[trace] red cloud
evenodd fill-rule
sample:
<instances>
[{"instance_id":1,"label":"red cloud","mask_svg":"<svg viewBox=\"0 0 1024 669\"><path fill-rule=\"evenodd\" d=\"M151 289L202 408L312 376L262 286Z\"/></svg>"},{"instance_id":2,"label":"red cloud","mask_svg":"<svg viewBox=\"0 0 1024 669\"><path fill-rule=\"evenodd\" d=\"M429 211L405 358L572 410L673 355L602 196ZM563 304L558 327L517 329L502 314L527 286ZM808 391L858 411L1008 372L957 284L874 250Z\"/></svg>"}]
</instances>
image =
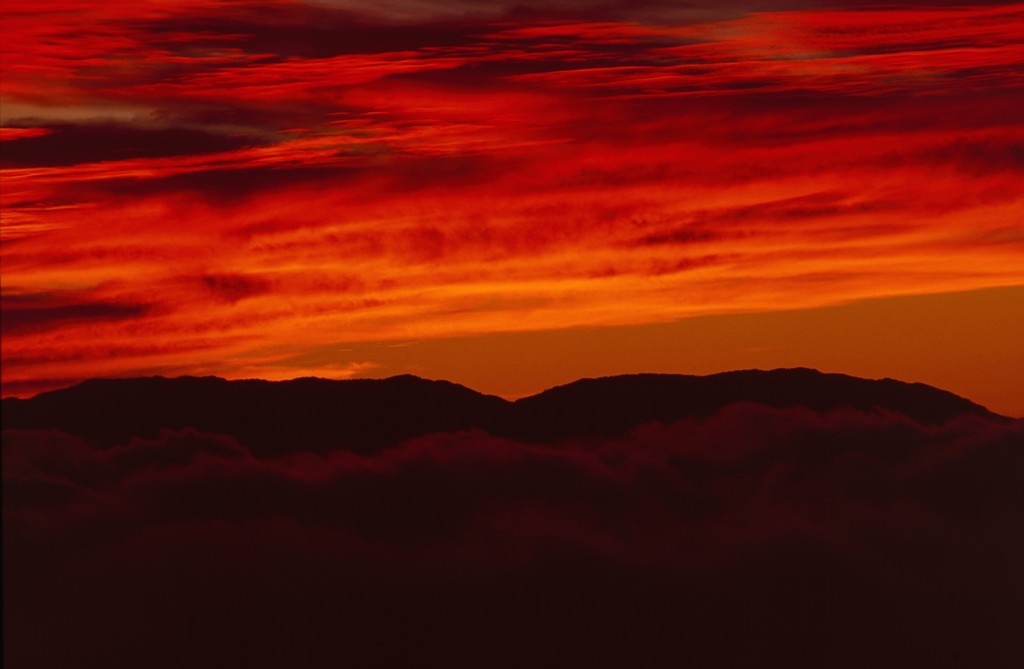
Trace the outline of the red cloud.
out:
<instances>
[{"instance_id":1,"label":"red cloud","mask_svg":"<svg viewBox=\"0 0 1024 669\"><path fill-rule=\"evenodd\" d=\"M229 376L287 375L275 362L332 346L522 331L647 324L716 313L803 309L883 296L951 292L1020 284L1020 166L1019 7L994 4L936 8L915 2L900 9L784 9L778 3L677 14L660 5L557 3L516 10L505 2L459 16L414 8L358 12L305 2L107 4L70 0L59 5L13 4L4 23L5 132L21 138L5 143L3 181L5 294L87 293L107 316L145 304L132 318L55 318L4 338L5 392L22 392L50 380L133 373L214 371ZM205 281L201 277L247 277L247 286ZM321 363L298 373L334 373Z\"/></svg>"}]
</instances>

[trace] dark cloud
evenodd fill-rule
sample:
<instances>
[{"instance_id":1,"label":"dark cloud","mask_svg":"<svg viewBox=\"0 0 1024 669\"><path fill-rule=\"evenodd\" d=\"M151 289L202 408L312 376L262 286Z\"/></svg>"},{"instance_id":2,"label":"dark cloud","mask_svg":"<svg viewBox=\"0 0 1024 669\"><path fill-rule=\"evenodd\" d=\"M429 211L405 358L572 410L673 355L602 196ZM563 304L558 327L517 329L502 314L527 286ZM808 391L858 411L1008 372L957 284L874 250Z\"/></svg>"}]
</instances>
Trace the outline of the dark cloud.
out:
<instances>
[{"instance_id":1,"label":"dark cloud","mask_svg":"<svg viewBox=\"0 0 1024 669\"><path fill-rule=\"evenodd\" d=\"M90 184L89 189L115 196L155 196L176 193L187 193L201 197L214 204L227 204L240 202L253 195L275 189L283 190L299 184L315 184L335 180L344 180L365 173L360 169L341 166L246 166L233 169L211 169L147 178L111 178L94 185Z\"/></svg>"},{"instance_id":2,"label":"dark cloud","mask_svg":"<svg viewBox=\"0 0 1024 669\"><path fill-rule=\"evenodd\" d=\"M686 226L672 230L643 236L636 242L642 245L680 244L687 245L701 243L721 239L722 235L720 232L695 226Z\"/></svg>"},{"instance_id":3,"label":"dark cloud","mask_svg":"<svg viewBox=\"0 0 1024 669\"><path fill-rule=\"evenodd\" d=\"M83 198L98 198L111 196L119 198L152 197L185 193L217 206L238 204L252 197L271 192L305 187L313 191L352 187L354 200L369 199L371 195L386 197L448 187L468 187L486 183L506 170L518 167L523 162L488 156L427 157L403 155L390 156L385 154L380 161L351 160L339 153L337 162L322 164L301 164L301 158L292 164L255 166L239 164L235 167L212 168L173 174L153 174L142 177L116 176L83 184L71 184L67 191ZM293 223L282 223L282 227L307 225L299 218ZM260 227L247 226L247 230L256 230Z\"/></svg>"},{"instance_id":4,"label":"dark cloud","mask_svg":"<svg viewBox=\"0 0 1024 669\"><path fill-rule=\"evenodd\" d=\"M1018 173L1024 170L1024 142L1006 137L989 137L976 139L960 139L946 146L938 147L922 152L918 159L935 164L952 164L959 172L971 176L979 176L1000 173Z\"/></svg>"},{"instance_id":5,"label":"dark cloud","mask_svg":"<svg viewBox=\"0 0 1024 669\"><path fill-rule=\"evenodd\" d=\"M920 97L896 95L882 97L843 95L822 91L738 91L731 95L702 97L699 105L684 97L643 97L619 103L623 117L647 119L626 130L628 137L652 141L659 137L676 137L700 126L700 134L692 139L715 146L723 142L742 147L784 147L810 141L844 138L863 138L867 141L878 135L894 134L907 139L949 130L965 133L1017 126L1017 120L1012 110L1022 103L1020 90L977 90L968 97L958 91L934 90L928 98L932 108L948 110L941 116L921 114ZM713 124L705 122L709 113L718 121ZM904 142L889 139L895 150ZM836 156L837 161L847 161L852 157ZM591 130L600 133L600 125ZM584 132L592 128L584 125Z\"/></svg>"},{"instance_id":6,"label":"dark cloud","mask_svg":"<svg viewBox=\"0 0 1024 669\"><path fill-rule=\"evenodd\" d=\"M66 296L45 295L4 296L0 316L0 327L4 334L22 333L47 330L75 321L118 321L138 318L146 314L150 307L143 304L131 304L85 299L81 301L70 299Z\"/></svg>"},{"instance_id":7,"label":"dark cloud","mask_svg":"<svg viewBox=\"0 0 1024 669\"><path fill-rule=\"evenodd\" d=\"M666 230L644 235L634 242L643 245L681 244L686 245L756 234L756 230L737 230L745 225L781 222L791 226L802 221L819 219L831 221L842 220L843 217L890 211L908 206L896 200L878 200L852 201L849 195L838 192L822 192L777 200L773 200L750 205L699 210L689 215L689 221L683 226L671 226Z\"/></svg>"},{"instance_id":8,"label":"dark cloud","mask_svg":"<svg viewBox=\"0 0 1024 669\"><path fill-rule=\"evenodd\" d=\"M180 14L156 21L133 23L132 27L162 47L173 50L196 51L227 48L282 58L324 58L347 54L378 53L413 50L425 47L452 47L474 42L486 28L486 24L448 21L393 22L321 4L301 3L252 3L228 12L206 11ZM186 42L181 35L189 35Z\"/></svg>"},{"instance_id":9,"label":"dark cloud","mask_svg":"<svg viewBox=\"0 0 1024 669\"><path fill-rule=\"evenodd\" d=\"M271 287L269 282L263 278L238 274L215 274L200 276L200 281L204 287L220 299L233 303L246 298L256 296L268 292Z\"/></svg>"},{"instance_id":10,"label":"dark cloud","mask_svg":"<svg viewBox=\"0 0 1024 669\"><path fill-rule=\"evenodd\" d=\"M620 437L587 437L541 445L470 431L425 436L364 457L339 449L318 454L298 450L277 458L258 458L230 438L183 429L105 449L54 431L8 431L4 436L4 484L7 657L22 666L86 666L102 656L104 666L176 666L189 657L252 666L323 666L324 662L393 667L442 662L447 666L681 666L904 666L922 661L936 667L1011 667L1023 657L1015 638L1022 616L1024 542L1020 538L1024 461L1024 424L971 415L929 426L896 414L841 409L822 413L739 404L705 418L641 426Z\"/></svg>"},{"instance_id":11,"label":"dark cloud","mask_svg":"<svg viewBox=\"0 0 1024 669\"><path fill-rule=\"evenodd\" d=\"M7 142L3 144L2 163L3 167L47 167L72 165L82 163L140 158L149 158L209 154L267 143L265 139L253 136L228 135L187 128L148 128L126 124L97 123L93 124L46 124L52 133Z\"/></svg>"}]
</instances>

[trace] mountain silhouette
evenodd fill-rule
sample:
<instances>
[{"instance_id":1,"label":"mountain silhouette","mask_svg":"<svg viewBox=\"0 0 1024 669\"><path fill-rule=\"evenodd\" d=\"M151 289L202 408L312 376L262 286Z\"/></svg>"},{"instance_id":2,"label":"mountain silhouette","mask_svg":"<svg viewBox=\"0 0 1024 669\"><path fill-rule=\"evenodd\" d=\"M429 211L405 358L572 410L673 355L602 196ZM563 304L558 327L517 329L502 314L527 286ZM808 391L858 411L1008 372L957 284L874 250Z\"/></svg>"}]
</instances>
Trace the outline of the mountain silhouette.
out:
<instances>
[{"instance_id":1,"label":"mountain silhouette","mask_svg":"<svg viewBox=\"0 0 1024 669\"><path fill-rule=\"evenodd\" d=\"M900 413L920 423L939 424L964 414L997 417L982 407L951 393L921 384L909 384L889 379L869 380L802 369L746 370L703 376L640 374L581 380L512 402L445 381L433 381L407 375L378 380L333 380L306 378L277 382L254 380L229 381L215 377L97 379L27 399L3 399L3 420L7 429L56 429L104 447L126 442L133 437L156 438L162 430L187 428L233 436L257 455L277 455L300 450L323 452L339 449L368 454L406 440L435 433L475 430L531 442L548 443L573 437L616 436L642 424L708 416L734 403L752 403L775 408L802 407L818 412L842 408Z\"/></svg>"},{"instance_id":2,"label":"mountain silhouette","mask_svg":"<svg viewBox=\"0 0 1024 669\"><path fill-rule=\"evenodd\" d=\"M672 422L687 418L708 416L731 404L750 403L776 408L803 407L818 413L846 407L862 411L885 411L902 414L921 423L941 424L958 415L971 414L993 416L987 409L951 393L918 383L906 383L890 379L870 380L839 374L828 374L805 368L768 370L744 370L701 376L658 374L642 374L580 380L515 402L515 418L509 428L518 437L543 441L581 436L621 434L640 424L651 422Z\"/></svg>"},{"instance_id":3,"label":"mountain silhouette","mask_svg":"<svg viewBox=\"0 0 1024 669\"><path fill-rule=\"evenodd\" d=\"M373 452L385 446L425 434L473 429L495 417L506 405L503 399L483 395L458 385L441 381L429 381L411 376L398 376L381 380L333 380L306 378L280 382L257 380L228 381L217 377L94 379L66 389L41 394L29 400L3 399L3 415L5 428L32 429L55 429L84 438L98 446L110 446L135 437L156 438L161 430L191 428L201 431L231 435L259 455L279 454L301 450L324 452L340 448L357 452Z\"/></svg>"}]
</instances>

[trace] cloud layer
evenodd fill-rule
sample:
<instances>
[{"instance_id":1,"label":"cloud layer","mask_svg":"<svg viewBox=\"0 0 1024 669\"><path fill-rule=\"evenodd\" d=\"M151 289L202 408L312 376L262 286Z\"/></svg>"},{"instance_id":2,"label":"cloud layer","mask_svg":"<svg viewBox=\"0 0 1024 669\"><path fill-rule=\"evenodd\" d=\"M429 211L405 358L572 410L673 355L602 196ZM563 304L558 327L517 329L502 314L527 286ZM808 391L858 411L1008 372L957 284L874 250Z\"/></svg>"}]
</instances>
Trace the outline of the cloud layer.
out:
<instances>
[{"instance_id":1,"label":"cloud layer","mask_svg":"<svg viewBox=\"0 0 1024 669\"><path fill-rule=\"evenodd\" d=\"M341 449L318 455L300 450L275 459L258 458L230 438L184 429L103 449L57 432L9 431L4 434L5 598L6 656L13 666L218 666L319 666L346 662L360 666L602 666L864 666L1015 666L1024 656L1016 631L1022 621L1024 544L1019 533L1024 458L1022 426L973 415L926 427L898 414L841 410L822 413L739 404L706 418L639 427L622 438L579 439L543 446L468 432L432 435L363 457Z\"/></svg>"}]
</instances>

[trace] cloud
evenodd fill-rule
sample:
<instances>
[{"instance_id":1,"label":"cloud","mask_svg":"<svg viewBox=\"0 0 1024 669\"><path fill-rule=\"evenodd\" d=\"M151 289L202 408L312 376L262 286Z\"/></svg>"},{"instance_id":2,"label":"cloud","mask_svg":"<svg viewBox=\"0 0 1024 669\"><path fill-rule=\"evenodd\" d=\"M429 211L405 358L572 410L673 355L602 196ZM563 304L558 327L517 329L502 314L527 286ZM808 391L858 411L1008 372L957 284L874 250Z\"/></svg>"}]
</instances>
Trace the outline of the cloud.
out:
<instances>
[{"instance_id":1,"label":"cloud","mask_svg":"<svg viewBox=\"0 0 1024 669\"><path fill-rule=\"evenodd\" d=\"M41 294L37 295L4 295L2 325L4 334L29 333L56 328L73 322L117 321L142 318L149 309L149 305L85 300L78 300L71 296Z\"/></svg>"},{"instance_id":2,"label":"cloud","mask_svg":"<svg viewBox=\"0 0 1024 669\"><path fill-rule=\"evenodd\" d=\"M898 415L734 405L709 418L643 426L620 438L584 439L543 446L468 432L427 436L366 457L339 450L319 455L298 451L277 459L257 458L229 438L183 430L104 449L58 433L8 431L4 436L5 553L10 658L54 662L102 654L113 668L152 658L157 646L168 664L194 652L210 658L237 652L257 666L271 666L288 656L312 663L334 659L396 667L417 657L446 657L455 666L473 666L494 654L494 645L518 640L495 663L507 667L541 652L540 666L554 666L571 655L606 666L624 666L647 655L668 666L682 660L745 662L786 655L787 666L809 666L840 657L867 660L884 648L883 667L922 657L940 662L960 654L1003 667L1014 658L1015 602L1024 589L1018 566L1024 547L1015 537L1024 503L1018 483L1024 467L1021 426L966 416L940 426L923 426Z\"/></svg>"},{"instance_id":3,"label":"cloud","mask_svg":"<svg viewBox=\"0 0 1024 669\"><path fill-rule=\"evenodd\" d=\"M809 308L875 297L950 292L1019 284L1019 168L1018 9L999 5L869 7L816 9L775 2L719 8L660 3L443 4L393 2L371 11L364 4L295 2L103 4L66 0L57 12L17 3L5 22L5 134L21 137L4 143L4 290L41 293L88 286L93 305L154 305L136 318L71 318L64 312L31 315L60 325L62 337L13 330L4 342L5 389L39 379L176 370L183 359L207 370L231 360L230 375L257 374L267 350L295 355L329 345L664 322L713 313ZM156 343L147 353L110 359L95 350L136 350L139 336ZM257 286L196 277L251 277L255 266L268 283ZM72 370L10 361L85 359Z\"/></svg>"},{"instance_id":4,"label":"cloud","mask_svg":"<svg viewBox=\"0 0 1024 669\"><path fill-rule=\"evenodd\" d=\"M950 163L961 173L971 176L999 173L1018 173L1024 170L1024 142L1002 137L989 137L972 140L959 140L943 147L936 147L930 151L925 152L920 159Z\"/></svg>"},{"instance_id":5,"label":"cloud","mask_svg":"<svg viewBox=\"0 0 1024 669\"><path fill-rule=\"evenodd\" d=\"M216 49L241 49L252 54L280 58L324 59L346 54L383 53L414 50L424 47L448 47L464 45L474 40L483 29L480 23L470 22L424 20L413 22L388 20L384 17L329 6L323 3L252 3L242 11L226 12L211 8L203 8L153 20L135 22L132 28L151 37L154 43L172 51L188 52L197 48Z\"/></svg>"},{"instance_id":6,"label":"cloud","mask_svg":"<svg viewBox=\"0 0 1024 669\"><path fill-rule=\"evenodd\" d=\"M229 302L235 302L242 299L265 293L270 289L270 284L264 279L257 277L238 275L206 275L199 278L202 284L218 297Z\"/></svg>"},{"instance_id":7,"label":"cloud","mask_svg":"<svg viewBox=\"0 0 1024 669\"><path fill-rule=\"evenodd\" d=\"M149 157L160 157L216 153L263 143L260 137L234 137L185 128L147 128L121 124L64 124L38 129L47 131L4 146L3 167L38 167L71 165L82 163Z\"/></svg>"}]
</instances>

